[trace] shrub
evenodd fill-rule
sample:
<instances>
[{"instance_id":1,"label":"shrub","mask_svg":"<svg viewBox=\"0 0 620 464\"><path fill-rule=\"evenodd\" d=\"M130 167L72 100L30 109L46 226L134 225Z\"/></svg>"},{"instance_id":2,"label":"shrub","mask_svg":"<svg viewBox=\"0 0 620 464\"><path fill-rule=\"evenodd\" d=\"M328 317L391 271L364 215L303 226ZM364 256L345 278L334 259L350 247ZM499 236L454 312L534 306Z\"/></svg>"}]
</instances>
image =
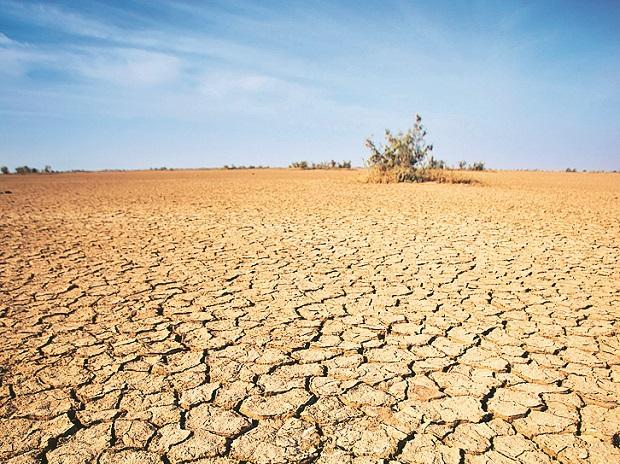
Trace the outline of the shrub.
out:
<instances>
[{"instance_id":1,"label":"shrub","mask_svg":"<svg viewBox=\"0 0 620 464\"><path fill-rule=\"evenodd\" d=\"M0 172L4 175L6 175L10 173L9 168L7 166L4 166L0 167Z\"/></svg>"},{"instance_id":2,"label":"shrub","mask_svg":"<svg viewBox=\"0 0 620 464\"><path fill-rule=\"evenodd\" d=\"M578 171L575 168L571 169L572 168L568 168L564 171L570 173L575 173Z\"/></svg>"},{"instance_id":3,"label":"shrub","mask_svg":"<svg viewBox=\"0 0 620 464\"><path fill-rule=\"evenodd\" d=\"M367 161L367 165L370 169L368 181L377 183L410 182L472 183L473 179L467 178L449 170L445 161L437 159L429 155L433 148L433 144L427 144L425 139L427 132L420 115L416 114L413 126L405 133L399 132L396 136L387 128L385 132L385 144L378 146L370 139L366 139L366 145L370 150L371 154ZM458 164L462 170L467 164L463 161ZM480 163L483 170L484 164Z\"/></svg>"},{"instance_id":4,"label":"shrub","mask_svg":"<svg viewBox=\"0 0 620 464\"><path fill-rule=\"evenodd\" d=\"M404 133L400 132L394 136L389 129L385 129L385 136L386 144L377 147L370 138L366 140L366 145L372 154L366 162L372 169L384 171L391 170L398 170L401 174L405 174L408 170L414 170L420 166L422 162L432 150L433 146L426 143L425 138L427 131L423 125L421 116L417 114L413 127ZM410 173L411 177L415 177L415 173Z\"/></svg>"}]
</instances>

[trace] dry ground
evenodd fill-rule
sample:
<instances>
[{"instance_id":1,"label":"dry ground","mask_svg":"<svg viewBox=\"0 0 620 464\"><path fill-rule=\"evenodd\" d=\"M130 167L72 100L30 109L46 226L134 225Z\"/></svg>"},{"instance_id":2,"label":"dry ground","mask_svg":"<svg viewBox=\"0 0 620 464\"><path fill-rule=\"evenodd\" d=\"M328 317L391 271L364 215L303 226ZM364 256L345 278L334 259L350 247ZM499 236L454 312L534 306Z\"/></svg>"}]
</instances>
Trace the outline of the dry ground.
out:
<instances>
[{"instance_id":1,"label":"dry ground","mask_svg":"<svg viewBox=\"0 0 620 464\"><path fill-rule=\"evenodd\" d=\"M106 173L0 178L0 211L0 462L99 463L286 463L475 463L620 462L620 174L480 173L484 186L440 185L369 185L359 182L360 172L271 171Z\"/></svg>"}]
</instances>

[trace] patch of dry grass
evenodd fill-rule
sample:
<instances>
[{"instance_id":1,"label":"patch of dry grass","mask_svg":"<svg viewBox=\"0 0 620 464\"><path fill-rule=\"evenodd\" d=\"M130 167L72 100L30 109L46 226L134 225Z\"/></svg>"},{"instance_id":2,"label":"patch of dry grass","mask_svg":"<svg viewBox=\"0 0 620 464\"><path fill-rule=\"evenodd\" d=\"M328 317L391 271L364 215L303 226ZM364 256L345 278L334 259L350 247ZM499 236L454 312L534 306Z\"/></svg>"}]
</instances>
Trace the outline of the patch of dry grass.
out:
<instances>
[{"instance_id":1,"label":"patch of dry grass","mask_svg":"<svg viewBox=\"0 0 620 464\"><path fill-rule=\"evenodd\" d=\"M479 183L478 181L461 172L443 169L413 168L396 167L389 169L384 169L377 167L373 167L369 171L367 182L372 183L388 183L411 182L430 182L456 184L470 184Z\"/></svg>"}]
</instances>

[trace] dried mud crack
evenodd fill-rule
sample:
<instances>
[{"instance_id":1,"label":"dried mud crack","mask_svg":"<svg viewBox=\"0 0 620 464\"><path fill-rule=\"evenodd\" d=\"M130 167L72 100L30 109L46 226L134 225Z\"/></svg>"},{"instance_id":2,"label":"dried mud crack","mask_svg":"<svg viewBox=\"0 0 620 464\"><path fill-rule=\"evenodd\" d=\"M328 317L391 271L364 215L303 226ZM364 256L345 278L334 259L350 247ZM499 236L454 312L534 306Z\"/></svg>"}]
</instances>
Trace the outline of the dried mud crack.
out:
<instances>
[{"instance_id":1,"label":"dried mud crack","mask_svg":"<svg viewBox=\"0 0 620 464\"><path fill-rule=\"evenodd\" d=\"M0 192L20 194L0 196L0 463L251 463L255 464L304 463L605 463L620 462L620 177L616 174L480 173L480 185L370 185L359 182L359 172L236 171L77 174L46 176L5 176L0 179Z\"/></svg>"}]
</instances>

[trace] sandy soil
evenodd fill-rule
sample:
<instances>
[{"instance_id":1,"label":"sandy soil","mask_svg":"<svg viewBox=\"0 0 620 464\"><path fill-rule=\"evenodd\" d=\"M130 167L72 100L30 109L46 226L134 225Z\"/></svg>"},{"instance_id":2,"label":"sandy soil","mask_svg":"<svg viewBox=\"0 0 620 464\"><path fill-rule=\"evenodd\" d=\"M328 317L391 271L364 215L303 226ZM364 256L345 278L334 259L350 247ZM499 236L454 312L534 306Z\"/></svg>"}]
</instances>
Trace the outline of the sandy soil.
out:
<instances>
[{"instance_id":1,"label":"sandy soil","mask_svg":"<svg viewBox=\"0 0 620 464\"><path fill-rule=\"evenodd\" d=\"M98 463L286 463L473 463L620 462L620 174L480 173L484 186L444 185L365 185L359 172L309 172L274 170L117 173L0 177L0 205L0 462Z\"/></svg>"}]
</instances>

